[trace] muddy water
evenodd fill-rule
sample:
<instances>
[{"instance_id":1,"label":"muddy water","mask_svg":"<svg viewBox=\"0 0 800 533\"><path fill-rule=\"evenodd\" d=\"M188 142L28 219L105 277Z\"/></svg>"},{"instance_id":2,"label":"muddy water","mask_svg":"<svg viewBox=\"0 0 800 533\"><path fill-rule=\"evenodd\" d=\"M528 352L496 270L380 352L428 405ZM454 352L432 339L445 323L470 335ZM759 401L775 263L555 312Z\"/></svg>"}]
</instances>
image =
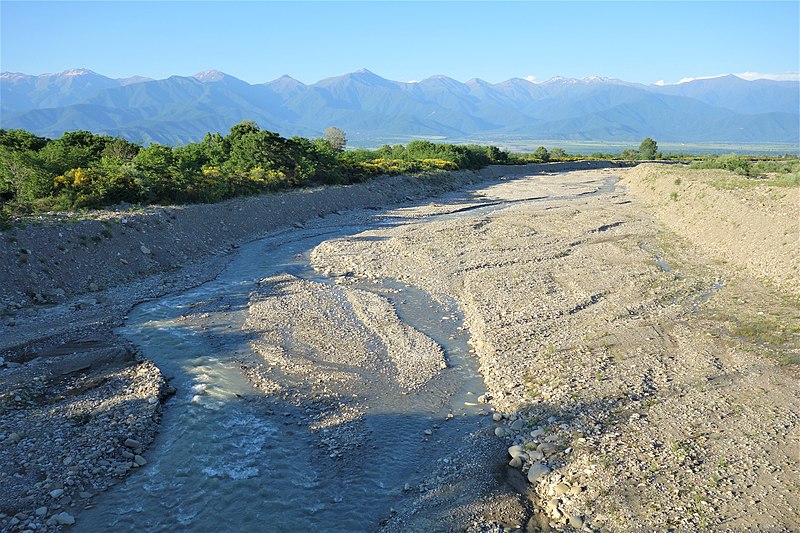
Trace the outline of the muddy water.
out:
<instances>
[{"instance_id":1,"label":"muddy water","mask_svg":"<svg viewBox=\"0 0 800 533\"><path fill-rule=\"evenodd\" d=\"M361 429L366 433L363 446L348 451L347 469L318 446L318 435L309 431L298 408L263 396L244 379L236 361L251 354L251 334L242 330L249 297L259 279L282 273L330 283L308 265L309 251L326 239L349 236L388 222L378 220L368 225L343 226L341 217L329 226L286 231L243 246L218 278L187 292L140 305L133 310L121 332L140 348L142 354L156 363L178 391L165 410L160 433L147 455L149 463L112 489L96 497L94 507L80 514L76 529L80 531L161 531L174 529L200 531L374 531L404 497L404 487L419 482L441 462L449 461L450 447L460 442L462 436L491 424L486 407L475 403L484 390L476 363L469 353L468 338L455 303L436 304L423 291L388 280L357 285L392 300L400 319L434 339L445 349L448 367L422 391L391 398L373 398ZM506 207L508 203L494 202L467 212L450 214L443 217L484 215ZM605 192L614 182L609 180L594 193Z\"/></svg>"}]
</instances>

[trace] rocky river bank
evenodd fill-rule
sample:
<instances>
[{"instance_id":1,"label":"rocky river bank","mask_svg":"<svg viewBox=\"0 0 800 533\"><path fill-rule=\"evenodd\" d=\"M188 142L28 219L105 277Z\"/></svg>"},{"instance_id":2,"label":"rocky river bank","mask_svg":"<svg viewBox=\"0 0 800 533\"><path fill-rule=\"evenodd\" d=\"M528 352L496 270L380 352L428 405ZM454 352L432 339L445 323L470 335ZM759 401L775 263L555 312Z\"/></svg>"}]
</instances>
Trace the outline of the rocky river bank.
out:
<instances>
[{"instance_id":1,"label":"rocky river bank","mask_svg":"<svg viewBox=\"0 0 800 533\"><path fill-rule=\"evenodd\" d=\"M269 272L238 300L207 296L175 319L213 340L228 320L237 317L237 364L270 405L246 398L254 411L286 428L286 446L305 445L293 432L308 435L308 472L327 472L393 502L367 530L405 531L580 530L791 530L799 528L796 443L799 419L796 362L798 305L779 273L796 267L751 225L743 254L728 256L704 246L659 200L679 181L670 173L658 188L647 186L658 169L637 168L620 183L621 170L549 166L517 169L503 180L504 168L416 182L406 177L335 190L329 198L319 191L193 207L107 214L75 225L53 220L3 233L3 254L13 267L2 287L5 309L2 323L0 517L3 531L54 530L71 524L100 500L96 495L159 459L146 450L157 436L163 401L175 392L156 366L115 332L136 302L184 292L231 269L240 244L291 223L298 232L322 235L311 253L295 260L315 267ZM791 221L793 204L778 193L760 190L749 208L778 211ZM313 509L334 530L338 505L322 498ZM782 247L798 241L790 223L778 219ZM323 232L337 223L366 228L326 239ZM714 221L735 221L738 196L726 213L705 210ZM452 372L480 372L483 382L458 390L466 378ZM477 368L462 365L452 350L473 353ZM204 406L206 385L202 384L185 401ZM381 203L406 202L388 211L343 209L374 207ZM430 457L422 472L406 464L414 456ZM709 185L680 173L695 192ZM361 475L366 464L380 465L378 477ZM740 268L754 252L760 259L749 270Z\"/></svg>"}]
</instances>

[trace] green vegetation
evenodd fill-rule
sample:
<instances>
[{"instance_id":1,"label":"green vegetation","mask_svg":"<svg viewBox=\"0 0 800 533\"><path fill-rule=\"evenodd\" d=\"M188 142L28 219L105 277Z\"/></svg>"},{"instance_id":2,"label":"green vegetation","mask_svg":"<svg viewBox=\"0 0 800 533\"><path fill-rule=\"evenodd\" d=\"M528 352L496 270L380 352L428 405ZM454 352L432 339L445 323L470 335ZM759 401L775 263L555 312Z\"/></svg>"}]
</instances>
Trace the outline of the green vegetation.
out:
<instances>
[{"instance_id":1,"label":"green vegetation","mask_svg":"<svg viewBox=\"0 0 800 533\"><path fill-rule=\"evenodd\" d=\"M776 157L764 157L756 159L734 154L727 154L714 157L707 157L691 164L691 168L710 169L722 169L730 171L737 175L728 177L714 182L715 187L723 189L730 189L745 188L763 184L780 187L800 187L800 158L790 156Z\"/></svg>"},{"instance_id":2,"label":"green vegetation","mask_svg":"<svg viewBox=\"0 0 800 533\"><path fill-rule=\"evenodd\" d=\"M335 127L328 127L323 134L323 139L327 141L335 151L340 152L344 151L346 144L346 135L344 131Z\"/></svg>"},{"instance_id":3,"label":"green vegetation","mask_svg":"<svg viewBox=\"0 0 800 533\"><path fill-rule=\"evenodd\" d=\"M344 151L346 138L342 129L329 128L322 139L286 138L258 127L254 122L244 121L232 127L227 135L208 133L201 142L175 147L153 144L146 147L126 140L84 131L70 132L55 140L40 137L23 130L0 130L0 218L7 220L11 215L101 207L125 202L139 204L211 203L237 196L257 194L311 184L343 184L363 181L377 175L460 169L477 169L494 163L511 163L509 154L493 146L460 146L414 141L406 145L384 146L377 150Z\"/></svg>"},{"instance_id":4,"label":"green vegetation","mask_svg":"<svg viewBox=\"0 0 800 533\"><path fill-rule=\"evenodd\" d=\"M314 184L344 184L364 181L375 176L464 169L476 170L491 164L518 164L575 161L585 159L622 159L631 160L661 158L656 142L649 138L643 140L638 150L625 150L620 154L596 153L589 157L567 154L563 149L540 146L532 153L511 154L495 146L446 144L417 139L406 144L384 145L374 150L360 149L346 150L346 133L337 127L328 128L321 139L283 138L276 133L260 129L253 121L243 121L231 128L228 134L208 133L202 141L176 147L154 144L148 146L86 131L68 132L53 141L22 130L0 130L0 224L7 224L11 216L42 212L94 208L123 203L143 205L162 204L211 203L238 196L251 195ZM739 156L730 155L703 159L692 164L699 168L725 168L746 177L767 175L769 184L797 186L800 181L800 160L774 157L755 161ZM732 188L746 185L727 181L719 187Z\"/></svg>"},{"instance_id":5,"label":"green vegetation","mask_svg":"<svg viewBox=\"0 0 800 533\"><path fill-rule=\"evenodd\" d=\"M648 137L641 142L639 149L639 158L646 160L652 160L657 158L658 147L656 141Z\"/></svg>"}]
</instances>

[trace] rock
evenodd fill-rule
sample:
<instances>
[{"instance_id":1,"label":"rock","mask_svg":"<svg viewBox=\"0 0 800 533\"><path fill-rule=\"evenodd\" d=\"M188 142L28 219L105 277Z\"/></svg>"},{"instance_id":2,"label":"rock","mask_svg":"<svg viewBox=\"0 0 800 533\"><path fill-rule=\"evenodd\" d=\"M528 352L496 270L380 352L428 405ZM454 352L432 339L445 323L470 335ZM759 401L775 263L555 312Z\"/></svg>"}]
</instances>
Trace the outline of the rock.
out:
<instances>
[{"instance_id":1,"label":"rock","mask_svg":"<svg viewBox=\"0 0 800 533\"><path fill-rule=\"evenodd\" d=\"M550 472L550 468L544 464L537 461L532 464L528 472L527 477L528 481L533 484L542 476Z\"/></svg>"},{"instance_id":2,"label":"rock","mask_svg":"<svg viewBox=\"0 0 800 533\"><path fill-rule=\"evenodd\" d=\"M53 517L56 523L62 525L72 525L75 523L75 519L72 515L65 511L58 514Z\"/></svg>"},{"instance_id":3,"label":"rock","mask_svg":"<svg viewBox=\"0 0 800 533\"><path fill-rule=\"evenodd\" d=\"M64 493L64 489L54 489L49 492L49 495L53 498L57 498L61 497Z\"/></svg>"},{"instance_id":4,"label":"rock","mask_svg":"<svg viewBox=\"0 0 800 533\"><path fill-rule=\"evenodd\" d=\"M141 253L147 255L151 254L151 250L147 247L143 245L141 245L140 248Z\"/></svg>"},{"instance_id":5,"label":"rock","mask_svg":"<svg viewBox=\"0 0 800 533\"><path fill-rule=\"evenodd\" d=\"M495 435L500 438L502 438L506 436L506 429L502 427L496 427L494 431Z\"/></svg>"},{"instance_id":6,"label":"rock","mask_svg":"<svg viewBox=\"0 0 800 533\"><path fill-rule=\"evenodd\" d=\"M583 491L582 487L575 485L570 490L570 494L575 495L579 494Z\"/></svg>"},{"instance_id":7,"label":"rock","mask_svg":"<svg viewBox=\"0 0 800 533\"><path fill-rule=\"evenodd\" d=\"M140 442L136 440L131 438L127 438L124 442L124 446L133 449L142 447Z\"/></svg>"},{"instance_id":8,"label":"rock","mask_svg":"<svg viewBox=\"0 0 800 533\"><path fill-rule=\"evenodd\" d=\"M584 517L577 515L570 515L568 522L571 527L578 529L582 529L584 525Z\"/></svg>"},{"instance_id":9,"label":"rock","mask_svg":"<svg viewBox=\"0 0 800 533\"><path fill-rule=\"evenodd\" d=\"M63 459L62 463L64 466L68 466L73 463L73 458L70 456L68 456Z\"/></svg>"},{"instance_id":10,"label":"rock","mask_svg":"<svg viewBox=\"0 0 800 533\"><path fill-rule=\"evenodd\" d=\"M481 404L485 404L489 402L492 398L487 394L482 394L484 395L480 395L477 399L477 402Z\"/></svg>"},{"instance_id":11,"label":"rock","mask_svg":"<svg viewBox=\"0 0 800 533\"><path fill-rule=\"evenodd\" d=\"M42 517L46 516L48 509L46 506L38 507L35 511L36 516L41 517Z\"/></svg>"},{"instance_id":12,"label":"rock","mask_svg":"<svg viewBox=\"0 0 800 533\"><path fill-rule=\"evenodd\" d=\"M137 465L142 466L146 465L147 464L147 460L143 457L140 455L135 455L134 457L134 461Z\"/></svg>"},{"instance_id":13,"label":"rock","mask_svg":"<svg viewBox=\"0 0 800 533\"><path fill-rule=\"evenodd\" d=\"M126 459L132 459L134 458L134 454L129 451L125 450L124 449L121 453L122 457Z\"/></svg>"},{"instance_id":14,"label":"rock","mask_svg":"<svg viewBox=\"0 0 800 533\"><path fill-rule=\"evenodd\" d=\"M99 286L95 282L91 282L88 286L89 291L90 291L94 292L99 290Z\"/></svg>"},{"instance_id":15,"label":"rock","mask_svg":"<svg viewBox=\"0 0 800 533\"><path fill-rule=\"evenodd\" d=\"M536 460L540 460L544 458L544 454L541 451L535 450L528 452L528 457L531 459Z\"/></svg>"},{"instance_id":16,"label":"rock","mask_svg":"<svg viewBox=\"0 0 800 533\"><path fill-rule=\"evenodd\" d=\"M428 429L427 428L424 432L425 435L428 436L432 435L432 431Z\"/></svg>"},{"instance_id":17,"label":"rock","mask_svg":"<svg viewBox=\"0 0 800 533\"><path fill-rule=\"evenodd\" d=\"M503 420L503 416L501 413L497 412L496 412L492 414L492 418L494 422L499 422Z\"/></svg>"},{"instance_id":18,"label":"rock","mask_svg":"<svg viewBox=\"0 0 800 533\"><path fill-rule=\"evenodd\" d=\"M7 442L10 444L14 444L20 441L22 437L19 433L13 432L15 433L11 433L6 439L6 443Z\"/></svg>"},{"instance_id":19,"label":"rock","mask_svg":"<svg viewBox=\"0 0 800 533\"><path fill-rule=\"evenodd\" d=\"M523 420L522 419L518 419L511 423L510 428L515 431L519 431L523 429L525 424Z\"/></svg>"},{"instance_id":20,"label":"rock","mask_svg":"<svg viewBox=\"0 0 800 533\"><path fill-rule=\"evenodd\" d=\"M513 468L521 468L522 464L522 458L519 456L515 456L509 461L508 465Z\"/></svg>"},{"instance_id":21,"label":"rock","mask_svg":"<svg viewBox=\"0 0 800 533\"><path fill-rule=\"evenodd\" d=\"M558 483L555 487L555 494L557 495L561 495L565 494L570 490L569 486L563 483Z\"/></svg>"},{"instance_id":22,"label":"rock","mask_svg":"<svg viewBox=\"0 0 800 533\"><path fill-rule=\"evenodd\" d=\"M509 454L512 458L517 457L527 457L527 455L525 451L521 446L515 445L508 448L508 452Z\"/></svg>"}]
</instances>

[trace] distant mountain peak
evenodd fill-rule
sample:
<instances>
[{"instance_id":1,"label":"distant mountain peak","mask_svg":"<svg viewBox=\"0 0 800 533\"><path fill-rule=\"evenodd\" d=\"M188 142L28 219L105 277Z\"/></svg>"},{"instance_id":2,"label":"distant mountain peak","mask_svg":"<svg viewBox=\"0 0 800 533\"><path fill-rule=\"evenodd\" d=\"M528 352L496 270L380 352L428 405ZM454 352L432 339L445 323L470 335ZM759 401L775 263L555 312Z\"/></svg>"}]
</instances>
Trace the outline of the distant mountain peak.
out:
<instances>
[{"instance_id":1,"label":"distant mountain peak","mask_svg":"<svg viewBox=\"0 0 800 533\"><path fill-rule=\"evenodd\" d=\"M557 83L570 84L576 84L579 80L572 78L565 77L561 76L555 76L541 83L544 84L553 84Z\"/></svg>"},{"instance_id":2,"label":"distant mountain peak","mask_svg":"<svg viewBox=\"0 0 800 533\"><path fill-rule=\"evenodd\" d=\"M89 75L96 75L96 73L90 70L82 68L72 69L64 71L56 75L66 77L75 77Z\"/></svg>"},{"instance_id":3,"label":"distant mountain peak","mask_svg":"<svg viewBox=\"0 0 800 533\"><path fill-rule=\"evenodd\" d=\"M22 73L8 72L2 72L0 75L0 79L10 81L14 81L22 79L26 79L34 77L34 76Z\"/></svg>"},{"instance_id":4,"label":"distant mountain peak","mask_svg":"<svg viewBox=\"0 0 800 533\"><path fill-rule=\"evenodd\" d=\"M445 75L433 75L423 80L422 79L422 83L429 82L436 82L454 85L463 85L459 81Z\"/></svg>"},{"instance_id":5,"label":"distant mountain peak","mask_svg":"<svg viewBox=\"0 0 800 533\"><path fill-rule=\"evenodd\" d=\"M505 85L535 85L538 83L531 79L518 77L514 77L497 84L502 86Z\"/></svg>"},{"instance_id":6,"label":"distant mountain peak","mask_svg":"<svg viewBox=\"0 0 800 533\"><path fill-rule=\"evenodd\" d=\"M619 83L621 80L614 78L605 77L597 76L593 75L593 76L584 77L581 81L589 83Z\"/></svg>"},{"instance_id":7,"label":"distant mountain peak","mask_svg":"<svg viewBox=\"0 0 800 533\"><path fill-rule=\"evenodd\" d=\"M365 68L361 68L356 71L352 73L344 76L350 77L354 77L371 80L385 82L390 81L377 74Z\"/></svg>"},{"instance_id":8,"label":"distant mountain peak","mask_svg":"<svg viewBox=\"0 0 800 533\"><path fill-rule=\"evenodd\" d=\"M276 88L280 91L289 90L300 90L306 87L306 85L300 81L288 75L284 74L277 79L261 84L263 86Z\"/></svg>"},{"instance_id":9,"label":"distant mountain peak","mask_svg":"<svg viewBox=\"0 0 800 533\"><path fill-rule=\"evenodd\" d=\"M201 82L214 82L221 81L227 77L229 77L226 74L218 70L212 70L208 70L199 72L191 76Z\"/></svg>"},{"instance_id":10,"label":"distant mountain peak","mask_svg":"<svg viewBox=\"0 0 800 533\"><path fill-rule=\"evenodd\" d=\"M693 77L687 77L683 78L677 82L671 83L667 83L662 80L653 84L661 87L678 86L698 82L707 82L710 80L721 81L733 81L737 82L742 81L748 81L733 74L726 74L722 75Z\"/></svg>"},{"instance_id":11,"label":"distant mountain peak","mask_svg":"<svg viewBox=\"0 0 800 533\"><path fill-rule=\"evenodd\" d=\"M305 84L289 75L285 74L273 81L288 84L300 86L304 86Z\"/></svg>"}]
</instances>

